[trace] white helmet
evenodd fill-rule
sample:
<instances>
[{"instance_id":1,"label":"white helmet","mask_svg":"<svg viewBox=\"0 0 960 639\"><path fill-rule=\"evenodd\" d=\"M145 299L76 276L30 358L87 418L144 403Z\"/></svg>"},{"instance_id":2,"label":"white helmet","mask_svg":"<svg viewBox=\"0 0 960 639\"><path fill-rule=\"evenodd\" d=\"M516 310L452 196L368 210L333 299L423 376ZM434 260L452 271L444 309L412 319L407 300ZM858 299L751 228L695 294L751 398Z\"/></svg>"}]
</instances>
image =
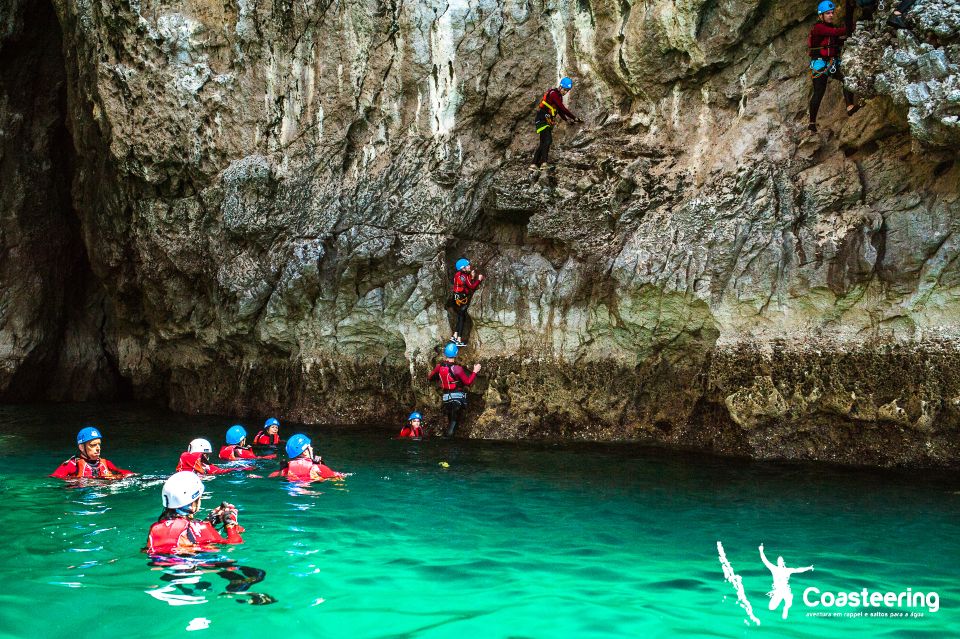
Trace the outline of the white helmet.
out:
<instances>
[{"instance_id":1,"label":"white helmet","mask_svg":"<svg viewBox=\"0 0 960 639\"><path fill-rule=\"evenodd\" d=\"M192 440L188 446L187 452L191 452L212 453L212 447L208 440L200 438Z\"/></svg>"},{"instance_id":2,"label":"white helmet","mask_svg":"<svg viewBox=\"0 0 960 639\"><path fill-rule=\"evenodd\" d=\"M181 471L172 475L165 481L162 491L163 507L175 509L183 507L193 502L203 494L204 486L198 476L192 471Z\"/></svg>"}]
</instances>

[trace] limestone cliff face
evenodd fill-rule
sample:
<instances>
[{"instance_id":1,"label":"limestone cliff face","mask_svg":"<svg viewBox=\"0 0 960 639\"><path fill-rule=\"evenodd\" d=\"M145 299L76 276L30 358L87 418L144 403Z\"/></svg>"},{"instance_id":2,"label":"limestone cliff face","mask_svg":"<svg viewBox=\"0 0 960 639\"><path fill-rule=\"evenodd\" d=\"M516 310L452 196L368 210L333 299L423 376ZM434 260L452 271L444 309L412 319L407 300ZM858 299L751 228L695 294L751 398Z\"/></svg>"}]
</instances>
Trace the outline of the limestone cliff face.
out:
<instances>
[{"instance_id":1,"label":"limestone cliff face","mask_svg":"<svg viewBox=\"0 0 960 639\"><path fill-rule=\"evenodd\" d=\"M958 445L960 294L960 181L949 91L931 91L918 116L901 99L900 80L881 81L868 65L904 52L904 35L861 42L874 98L849 120L832 85L820 113L821 133L806 132L806 35L813 18L809 2L752 0L620 2L581 1L265 2L54 1L62 30L68 124L73 144L72 201L90 270L82 300L104 299L102 320L88 340L137 397L160 399L179 409L240 414L280 413L290 419L323 422L393 420L414 406L430 410L438 401L424 378L450 329L445 304L453 260L467 254L488 277L470 310L476 320L465 360L484 364L464 433L478 438L547 437L664 442L757 457L825 459L852 463L956 465ZM567 103L588 122L556 133L556 176L528 177L534 105L561 74L577 81ZM956 24L929 46L948 57L940 82L956 82ZM39 311L21 303L5 317L35 317ZM24 369L23 360L4 355L8 370ZM88 371L91 362L78 360L63 370ZM921 0L914 12L925 17L932 2Z\"/></svg>"}]
</instances>

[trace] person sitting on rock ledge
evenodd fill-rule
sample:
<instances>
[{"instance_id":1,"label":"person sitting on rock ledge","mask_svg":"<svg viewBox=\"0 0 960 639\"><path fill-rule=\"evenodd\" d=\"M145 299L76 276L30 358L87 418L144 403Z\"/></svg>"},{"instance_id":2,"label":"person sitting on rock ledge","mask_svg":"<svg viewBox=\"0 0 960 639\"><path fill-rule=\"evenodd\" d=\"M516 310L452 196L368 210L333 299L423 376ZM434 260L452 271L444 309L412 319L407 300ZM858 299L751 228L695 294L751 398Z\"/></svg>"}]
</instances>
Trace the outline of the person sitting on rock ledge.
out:
<instances>
[{"instance_id":1,"label":"person sitting on rock ledge","mask_svg":"<svg viewBox=\"0 0 960 639\"><path fill-rule=\"evenodd\" d=\"M561 81L559 87L549 89L544 95L538 105L535 120L535 127L539 137L539 144L534 156L533 162L529 167L531 171L537 170L546 163L548 169L552 167L548 163L548 155L552 140L552 129L557 123L558 115L563 121L584 122L567 108L563 102L563 97L573 88L573 81L568 77L564 77Z\"/></svg>"},{"instance_id":2,"label":"person sitting on rock ledge","mask_svg":"<svg viewBox=\"0 0 960 639\"><path fill-rule=\"evenodd\" d=\"M237 471L253 470L254 466L248 466L224 468L211 464L208 455L213 452L211 445L207 439L198 438L191 441L186 452L182 453L176 468L176 472L191 471L201 476L206 475L217 475Z\"/></svg>"},{"instance_id":3,"label":"person sitting on rock ledge","mask_svg":"<svg viewBox=\"0 0 960 639\"><path fill-rule=\"evenodd\" d=\"M219 456L221 460L232 461L243 459L275 459L277 454L272 454L260 456L256 455L251 447L245 445L247 432L242 425L237 424L229 428L226 433L226 444L222 446L219 452Z\"/></svg>"},{"instance_id":4,"label":"person sitting on rock ledge","mask_svg":"<svg viewBox=\"0 0 960 639\"><path fill-rule=\"evenodd\" d=\"M808 43L811 60L810 66L813 85L813 90L809 105L810 122L808 126L810 131L817 132L817 115L830 78L837 80L843 85L843 76L840 69L841 38L847 35L847 29L843 27L834 27L832 23L835 13L835 4L830 0L822 0L818 6L818 20L812 28L808 38ZM847 107L847 116L851 115L861 108L855 103L855 96L844 87L842 91Z\"/></svg>"},{"instance_id":5,"label":"person sitting on rock ledge","mask_svg":"<svg viewBox=\"0 0 960 639\"><path fill-rule=\"evenodd\" d=\"M289 481L302 482L322 481L332 479L341 479L347 476L343 473L337 472L323 464L323 460L319 455L315 456L310 440L305 434L295 434L289 438L286 444L286 450L289 460L286 466L281 469L270 474L269 477L286 477Z\"/></svg>"},{"instance_id":6,"label":"person sitting on rock ledge","mask_svg":"<svg viewBox=\"0 0 960 639\"><path fill-rule=\"evenodd\" d=\"M467 393L461 389L474 383L477 374L481 368L480 364L474 365L472 373L467 374L463 367L456 364L455 359L458 354L458 348L455 344L449 343L444 347L444 361L436 365L428 376L428 381L438 377L442 393L443 410L447 413L449 422L446 437L453 437L462 412L467 407Z\"/></svg>"},{"instance_id":7,"label":"person sitting on rock ledge","mask_svg":"<svg viewBox=\"0 0 960 639\"><path fill-rule=\"evenodd\" d=\"M408 418L407 424L400 432L398 436L400 438L406 438L421 439L423 436L423 431L421 426L422 416L419 412L413 411Z\"/></svg>"},{"instance_id":8,"label":"person sitting on rock ledge","mask_svg":"<svg viewBox=\"0 0 960 639\"><path fill-rule=\"evenodd\" d=\"M455 329L450 341L458 347L466 346L464 331L466 322L469 318L467 311L473 294L485 278L482 274L476 275L476 279L473 279L474 269L469 260L461 257L455 264L456 272L453 278L452 297L451 305L456 314Z\"/></svg>"},{"instance_id":9,"label":"person sitting on rock ledge","mask_svg":"<svg viewBox=\"0 0 960 639\"><path fill-rule=\"evenodd\" d=\"M137 473L116 467L113 463L101 457L101 449L102 435L99 429L95 427L85 427L78 432L77 439L79 454L62 463L50 476L62 479L75 479L86 478L114 480L123 478Z\"/></svg>"}]
</instances>

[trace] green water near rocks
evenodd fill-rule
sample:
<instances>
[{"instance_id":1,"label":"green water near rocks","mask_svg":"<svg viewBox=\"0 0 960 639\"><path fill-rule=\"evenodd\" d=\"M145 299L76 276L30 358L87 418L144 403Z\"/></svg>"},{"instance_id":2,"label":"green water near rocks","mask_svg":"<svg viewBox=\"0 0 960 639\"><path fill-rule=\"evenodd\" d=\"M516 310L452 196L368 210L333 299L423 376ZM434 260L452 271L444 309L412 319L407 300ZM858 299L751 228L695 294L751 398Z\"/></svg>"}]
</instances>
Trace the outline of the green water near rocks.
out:
<instances>
[{"instance_id":1,"label":"green water near rocks","mask_svg":"<svg viewBox=\"0 0 960 639\"><path fill-rule=\"evenodd\" d=\"M261 479L234 474L209 480L205 510L225 499L239 506L246 544L224 549L223 557L266 571L266 579L250 588L278 599L272 606L238 605L243 596L223 595L227 582L211 570L179 590L201 603L175 606L148 593L177 588L141 552L148 528L160 512L160 486L190 438L206 435L217 448L230 419L182 416L141 407L80 405L61 407L0 406L0 528L4 536L0 558L0 637L67 637L94 632L101 636L167 637L206 625L196 633L252 637L308 632L354 637L793 637L953 637L959 624L960 480L956 475L882 472L811 465L760 463L625 446L563 446L436 440L413 442L391 440L393 429L308 428L331 467L353 474L342 487L328 483L301 488L265 476L277 462L259 462ZM801 593L810 585L825 590L938 591L941 609L913 619L807 617ZM72 453L71 439L86 421L105 429L104 457L143 474L113 485L72 486L45 476ZM767 609L770 576L755 550L762 541L771 560L782 554L789 566L815 565L815 571L791 578L795 602L786 621ZM747 626L732 586L724 580L716 548L720 539L762 626Z\"/></svg>"}]
</instances>

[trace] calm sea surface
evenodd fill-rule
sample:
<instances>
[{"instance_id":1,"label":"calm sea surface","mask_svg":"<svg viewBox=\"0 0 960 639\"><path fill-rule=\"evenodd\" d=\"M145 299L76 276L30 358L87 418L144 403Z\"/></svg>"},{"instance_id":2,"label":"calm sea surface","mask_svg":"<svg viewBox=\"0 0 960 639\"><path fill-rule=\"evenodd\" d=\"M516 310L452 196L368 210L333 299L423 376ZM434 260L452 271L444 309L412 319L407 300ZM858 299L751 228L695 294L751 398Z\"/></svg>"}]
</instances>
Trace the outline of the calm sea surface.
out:
<instances>
[{"instance_id":1,"label":"calm sea surface","mask_svg":"<svg viewBox=\"0 0 960 639\"><path fill-rule=\"evenodd\" d=\"M226 563L234 577L252 566L267 574L245 592L227 592L231 580L204 566L151 567L140 549L160 511L160 487L191 438L203 436L218 448L230 418L184 416L139 406L0 406L0 579L0 637L171 637L187 631L233 637L278 637L288 633L356 637L931 637L956 636L960 623L960 476L926 472L894 473L811 465L758 463L626 446L524 444L433 440L410 442L390 439L400 429L304 428L332 468L353 474L343 485L328 483L299 487L266 476L278 462L259 461L258 479L241 472L208 480L204 512L224 499L238 505L246 543L202 559ZM104 457L142 475L109 485L73 486L46 476L74 451L75 432L90 422L104 429ZM822 591L937 592L940 608L810 608L803 603L805 589ZM781 554L789 567L813 565L816 570L791 577L794 602L786 621L767 609L772 576L758 557L760 542L773 562ZM750 623L717 559L720 540L761 625ZM871 613L923 615L915 617L813 617L810 612ZM252 436L261 420L245 423Z\"/></svg>"}]
</instances>

